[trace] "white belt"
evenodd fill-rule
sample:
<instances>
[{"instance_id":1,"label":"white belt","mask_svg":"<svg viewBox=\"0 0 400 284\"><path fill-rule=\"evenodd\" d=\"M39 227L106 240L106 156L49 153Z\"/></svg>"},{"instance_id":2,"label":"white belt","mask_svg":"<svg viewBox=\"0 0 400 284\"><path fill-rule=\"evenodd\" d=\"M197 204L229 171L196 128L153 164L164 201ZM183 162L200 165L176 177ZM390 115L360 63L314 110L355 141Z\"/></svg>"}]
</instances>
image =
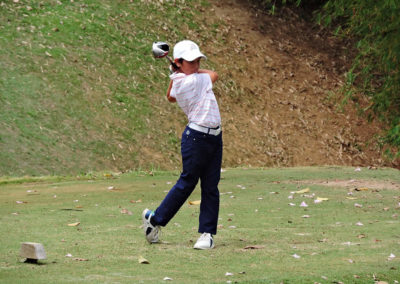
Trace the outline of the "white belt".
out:
<instances>
[{"instance_id":1,"label":"white belt","mask_svg":"<svg viewBox=\"0 0 400 284\"><path fill-rule=\"evenodd\" d=\"M221 126L219 126L215 128L211 128L198 125L194 123L189 123L188 126L190 128L197 131L207 134L214 135L216 136L220 134L222 129L221 130Z\"/></svg>"}]
</instances>

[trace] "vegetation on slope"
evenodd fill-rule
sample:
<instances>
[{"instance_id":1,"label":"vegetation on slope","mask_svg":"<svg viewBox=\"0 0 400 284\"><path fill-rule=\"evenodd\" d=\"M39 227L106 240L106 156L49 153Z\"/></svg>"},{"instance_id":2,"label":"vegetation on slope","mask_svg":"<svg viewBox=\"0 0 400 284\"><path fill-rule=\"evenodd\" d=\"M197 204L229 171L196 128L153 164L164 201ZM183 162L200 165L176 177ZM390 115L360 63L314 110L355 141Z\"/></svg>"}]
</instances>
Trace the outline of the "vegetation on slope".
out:
<instances>
[{"instance_id":1,"label":"vegetation on slope","mask_svg":"<svg viewBox=\"0 0 400 284\"><path fill-rule=\"evenodd\" d=\"M106 1L11 1L1 1L0 9L0 175L47 174L67 174L113 167L113 162L120 169L141 166L138 161L141 137L146 137L148 129L146 125L152 115L151 95L164 90L166 76L160 76L160 72L165 72L165 62L158 62L161 70L153 70L154 60L151 55L151 44L153 40L175 41L184 38L185 27L197 29L192 17L199 11L193 5L199 5L198 1Z\"/></svg>"}]
</instances>

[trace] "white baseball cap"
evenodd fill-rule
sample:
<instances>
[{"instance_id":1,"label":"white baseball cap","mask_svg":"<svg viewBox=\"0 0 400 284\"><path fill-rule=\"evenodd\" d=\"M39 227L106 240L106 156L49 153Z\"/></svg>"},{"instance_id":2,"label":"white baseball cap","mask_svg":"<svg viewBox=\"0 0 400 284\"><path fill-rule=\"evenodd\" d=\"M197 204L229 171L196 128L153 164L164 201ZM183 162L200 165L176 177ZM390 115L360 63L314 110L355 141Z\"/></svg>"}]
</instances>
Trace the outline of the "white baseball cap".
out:
<instances>
[{"instance_id":1,"label":"white baseball cap","mask_svg":"<svg viewBox=\"0 0 400 284\"><path fill-rule=\"evenodd\" d=\"M188 40L184 40L179 42L174 46L173 55L174 59L179 59L181 58L187 61L193 61L198 58L201 57L207 59L205 55L201 53L198 45L192 41Z\"/></svg>"}]
</instances>

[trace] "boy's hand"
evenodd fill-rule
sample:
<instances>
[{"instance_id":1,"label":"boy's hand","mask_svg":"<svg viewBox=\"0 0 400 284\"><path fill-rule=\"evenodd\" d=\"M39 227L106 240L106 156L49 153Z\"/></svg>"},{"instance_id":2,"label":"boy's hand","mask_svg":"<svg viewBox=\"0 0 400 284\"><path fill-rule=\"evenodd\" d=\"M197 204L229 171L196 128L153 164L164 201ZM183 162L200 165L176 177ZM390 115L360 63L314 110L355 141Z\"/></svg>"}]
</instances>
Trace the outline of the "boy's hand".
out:
<instances>
[{"instance_id":1,"label":"boy's hand","mask_svg":"<svg viewBox=\"0 0 400 284\"><path fill-rule=\"evenodd\" d=\"M179 67L174 63L171 63L170 67L169 65L169 68L171 72L175 72L179 71Z\"/></svg>"}]
</instances>

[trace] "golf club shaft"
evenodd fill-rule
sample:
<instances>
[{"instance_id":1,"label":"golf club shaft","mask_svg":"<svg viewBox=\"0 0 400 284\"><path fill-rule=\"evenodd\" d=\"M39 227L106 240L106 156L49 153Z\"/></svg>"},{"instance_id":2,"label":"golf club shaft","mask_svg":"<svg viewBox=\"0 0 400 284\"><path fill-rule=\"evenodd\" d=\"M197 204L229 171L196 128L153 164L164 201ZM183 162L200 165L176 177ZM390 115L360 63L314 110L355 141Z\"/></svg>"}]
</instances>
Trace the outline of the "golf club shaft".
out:
<instances>
[{"instance_id":1,"label":"golf club shaft","mask_svg":"<svg viewBox=\"0 0 400 284\"><path fill-rule=\"evenodd\" d=\"M170 62L174 69L178 70L180 68L174 63L176 62L172 62L174 61L168 56L165 57L170 61Z\"/></svg>"}]
</instances>

